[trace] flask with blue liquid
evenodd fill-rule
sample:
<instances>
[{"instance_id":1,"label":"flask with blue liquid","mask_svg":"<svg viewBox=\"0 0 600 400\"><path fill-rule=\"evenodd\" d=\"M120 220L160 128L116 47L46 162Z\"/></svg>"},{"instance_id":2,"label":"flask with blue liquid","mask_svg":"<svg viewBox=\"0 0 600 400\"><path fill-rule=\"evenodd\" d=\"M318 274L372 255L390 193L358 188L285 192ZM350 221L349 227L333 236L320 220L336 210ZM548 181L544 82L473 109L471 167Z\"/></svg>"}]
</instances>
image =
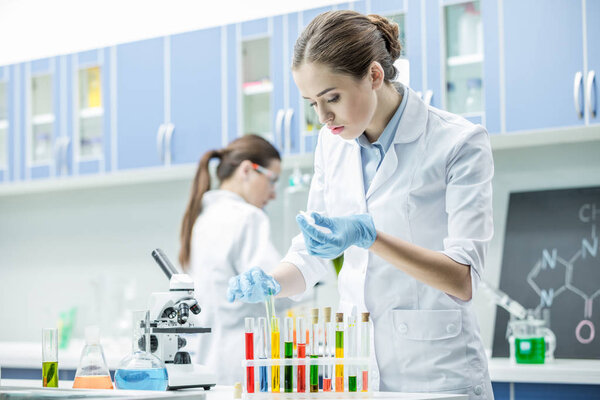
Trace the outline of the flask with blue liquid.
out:
<instances>
[{"instance_id":1,"label":"flask with blue liquid","mask_svg":"<svg viewBox=\"0 0 600 400\"><path fill-rule=\"evenodd\" d=\"M114 379L117 389L130 390L146 390L165 391L168 386L168 377L166 368L163 362L157 357L150 353L150 333L149 312L133 312L133 334L132 353L119 362L119 366L115 373Z\"/></svg>"}]
</instances>

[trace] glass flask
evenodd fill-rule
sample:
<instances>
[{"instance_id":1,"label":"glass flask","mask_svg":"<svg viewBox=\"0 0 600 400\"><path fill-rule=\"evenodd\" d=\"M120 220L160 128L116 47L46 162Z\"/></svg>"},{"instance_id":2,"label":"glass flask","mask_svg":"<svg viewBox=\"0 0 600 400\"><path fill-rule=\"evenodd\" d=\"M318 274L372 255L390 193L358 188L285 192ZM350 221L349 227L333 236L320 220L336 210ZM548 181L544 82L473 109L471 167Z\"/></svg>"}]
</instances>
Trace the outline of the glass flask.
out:
<instances>
[{"instance_id":1,"label":"glass flask","mask_svg":"<svg viewBox=\"0 0 600 400\"><path fill-rule=\"evenodd\" d=\"M82 351L79 363L72 388L103 389L113 389L113 386L99 337L99 326L88 326L85 331L85 337L86 343Z\"/></svg>"},{"instance_id":2,"label":"glass flask","mask_svg":"<svg viewBox=\"0 0 600 400\"><path fill-rule=\"evenodd\" d=\"M510 357L512 361L521 364L541 364L553 360L556 343L556 338L552 331L545 326L545 321L537 319L526 319L524 320L513 320L509 321L508 330L508 336L510 347Z\"/></svg>"},{"instance_id":3,"label":"glass flask","mask_svg":"<svg viewBox=\"0 0 600 400\"><path fill-rule=\"evenodd\" d=\"M168 377L166 368L163 362L157 357L150 353L150 333L149 312L133 312L133 334L132 353L119 362L119 366L115 373L115 385L117 389L132 390L148 390L163 391L167 389L168 385Z\"/></svg>"}]
</instances>

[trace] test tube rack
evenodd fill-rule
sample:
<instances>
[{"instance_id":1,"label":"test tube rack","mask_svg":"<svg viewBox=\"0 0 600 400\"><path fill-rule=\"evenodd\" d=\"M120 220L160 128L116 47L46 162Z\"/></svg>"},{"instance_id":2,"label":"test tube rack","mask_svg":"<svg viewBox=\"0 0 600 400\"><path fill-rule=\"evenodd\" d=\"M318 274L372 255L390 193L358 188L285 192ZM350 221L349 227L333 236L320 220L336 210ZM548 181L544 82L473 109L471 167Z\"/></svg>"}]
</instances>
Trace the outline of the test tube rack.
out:
<instances>
[{"instance_id":1,"label":"test tube rack","mask_svg":"<svg viewBox=\"0 0 600 400\"><path fill-rule=\"evenodd\" d=\"M339 398L343 396L345 398L372 398L373 394L370 388L372 387L371 382L368 382L367 391L362 391L362 376L360 376L360 370L366 369L370 371L370 359L361 357L343 358L320 357L316 358L305 357L307 358L287 358L275 359L271 358L263 359L243 360L242 365L245 371L247 367L254 367L255 389L254 393L247 393L247 382L245 381L243 385L242 400L266 400L289 399L318 399ZM271 383L271 367L281 367L279 372L281 382L283 382L284 366L305 366L308 368L315 365L333 367L340 365L347 367L357 367L359 372L357 377L358 383L357 385L358 389L354 392L349 392L348 377L348 372L344 373L344 392L338 391L334 388L330 391L324 391L320 388L318 392L309 392L309 378L307 372L306 377L305 392L297 392L297 379L296 368L294 368L293 374L294 392L285 392L282 384L279 392L273 392L270 384L269 391L264 392L258 391L260 386L258 381L259 367L267 367L268 375L268 382ZM369 381L372 374L368 373ZM344 368L345 372L349 369Z\"/></svg>"}]
</instances>

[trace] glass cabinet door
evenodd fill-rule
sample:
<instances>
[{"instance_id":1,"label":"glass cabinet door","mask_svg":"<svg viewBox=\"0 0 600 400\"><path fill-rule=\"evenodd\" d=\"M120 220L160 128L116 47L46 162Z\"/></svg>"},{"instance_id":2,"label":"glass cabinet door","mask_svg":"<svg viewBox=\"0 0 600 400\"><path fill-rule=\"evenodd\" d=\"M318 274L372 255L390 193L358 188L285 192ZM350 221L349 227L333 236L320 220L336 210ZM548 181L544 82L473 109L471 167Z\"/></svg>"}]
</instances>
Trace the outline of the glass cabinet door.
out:
<instances>
[{"instance_id":1,"label":"glass cabinet door","mask_svg":"<svg viewBox=\"0 0 600 400\"><path fill-rule=\"evenodd\" d=\"M271 101L273 86L270 76L270 39L266 37L243 41L241 46L242 56L242 109L243 117L242 134L257 134L273 142L274 136L272 131L271 122L272 108Z\"/></svg>"},{"instance_id":2,"label":"glass cabinet door","mask_svg":"<svg viewBox=\"0 0 600 400\"><path fill-rule=\"evenodd\" d=\"M102 157L103 151L103 114L104 116L103 104L101 74L101 70L100 66L94 66L79 69L78 74L78 84L77 121L78 125L77 130L77 142L76 146L77 156L80 160L90 158L96 159Z\"/></svg>"},{"instance_id":3,"label":"glass cabinet door","mask_svg":"<svg viewBox=\"0 0 600 400\"><path fill-rule=\"evenodd\" d=\"M483 62L483 34L479 0L462 3L444 7L445 42L445 63L446 81L445 104L448 111L459 114L481 114L483 110L482 80Z\"/></svg>"},{"instance_id":4,"label":"glass cabinet door","mask_svg":"<svg viewBox=\"0 0 600 400\"><path fill-rule=\"evenodd\" d=\"M8 128L7 91L7 86L6 82L0 81L0 170L6 170L8 166L7 163L8 154L7 153L7 141L8 139L7 134Z\"/></svg>"},{"instance_id":5,"label":"glass cabinet door","mask_svg":"<svg viewBox=\"0 0 600 400\"><path fill-rule=\"evenodd\" d=\"M31 80L31 134L29 144L29 154L31 162L39 164L48 163L52 157L52 148L54 119L52 93L53 79L51 74L33 76Z\"/></svg>"}]
</instances>

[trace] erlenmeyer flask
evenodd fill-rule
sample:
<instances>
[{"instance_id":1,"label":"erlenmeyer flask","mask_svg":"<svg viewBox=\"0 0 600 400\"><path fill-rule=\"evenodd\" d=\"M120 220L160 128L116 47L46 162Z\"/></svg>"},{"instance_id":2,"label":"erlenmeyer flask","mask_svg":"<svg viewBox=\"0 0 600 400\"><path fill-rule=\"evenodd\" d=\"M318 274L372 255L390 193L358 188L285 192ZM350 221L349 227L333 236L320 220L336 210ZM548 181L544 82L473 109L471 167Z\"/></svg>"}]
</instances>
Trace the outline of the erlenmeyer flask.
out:
<instances>
[{"instance_id":1,"label":"erlenmeyer flask","mask_svg":"<svg viewBox=\"0 0 600 400\"><path fill-rule=\"evenodd\" d=\"M167 389L168 383L168 378L167 371L163 362L149 351L150 347L150 332L149 315L147 311L133 313L133 334L132 353L119 362L119 366L115 373L115 384L117 389L136 390L150 390L163 391Z\"/></svg>"},{"instance_id":2,"label":"erlenmeyer flask","mask_svg":"<svg viewBox=\"0 0 600 400\"><path fill-rule=\"evenodd\" d=\"M98 326L88 326L85 331L85 337L86 343L84 348L83 348L73 384L73 388L104 389L113 389L113 386L102 348L99 339L99 330Z\"/></svg>"}]
</instances>

